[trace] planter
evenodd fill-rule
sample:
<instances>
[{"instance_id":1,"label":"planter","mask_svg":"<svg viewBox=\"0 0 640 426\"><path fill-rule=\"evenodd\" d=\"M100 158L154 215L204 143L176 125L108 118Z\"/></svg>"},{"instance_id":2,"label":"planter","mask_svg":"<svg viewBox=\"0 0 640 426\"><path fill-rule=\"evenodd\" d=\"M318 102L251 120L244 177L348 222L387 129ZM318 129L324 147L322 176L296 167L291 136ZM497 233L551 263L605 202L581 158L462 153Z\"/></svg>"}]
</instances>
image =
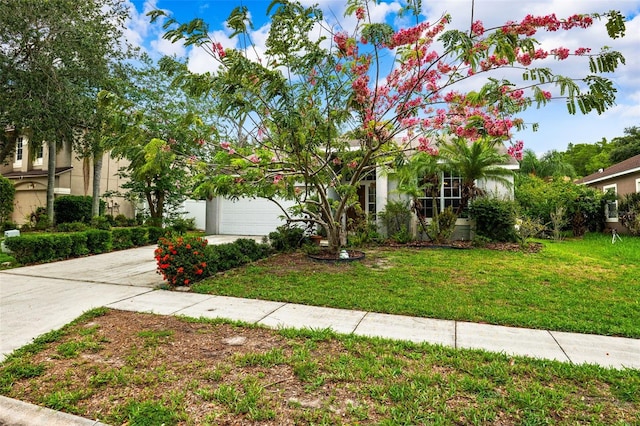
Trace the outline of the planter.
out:
<instances>
[{"instance_id":1,"label":"planter","mask_svg":"<svg viewBox=\"0 0 640 426\"><path fill-rule=\"evenodd\" d=\"M325 251L315 254L309 254L308 257L313 260L317 262L328 263L345 263L350 262L359 261L365 258L365 253L361 251L353 250L344 250L348 255L348 257L341 256L340 253L335 254Z\"/></svg>"}]
</instances>

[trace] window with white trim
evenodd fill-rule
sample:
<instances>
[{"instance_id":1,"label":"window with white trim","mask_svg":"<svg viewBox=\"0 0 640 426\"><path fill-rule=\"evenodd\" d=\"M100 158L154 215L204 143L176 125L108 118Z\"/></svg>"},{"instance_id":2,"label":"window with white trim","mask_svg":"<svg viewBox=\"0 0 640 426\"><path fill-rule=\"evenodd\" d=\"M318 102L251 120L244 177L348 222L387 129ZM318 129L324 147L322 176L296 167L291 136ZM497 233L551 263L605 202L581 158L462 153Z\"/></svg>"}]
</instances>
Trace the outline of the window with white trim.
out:
<instances>
[{"instance_id":1,"label":"window with white trim","mask_svg":"<svg viewBox=\"0 0 640 426\"><path fill-rule=\"evenodd\" d=\"M24 152L23 151L23 137L19 136L16 141L15 156L14 166L21 166Z\"/></svg>"},{"instance_id":2,"label":"window with white trim","mask_svg":"<svg viewBox=\"0 0 640 426\"><path fill-rule=\"evenodd\" d=\"M639 193L640 193L640 178L638 179L636 179L636 192Z\"/></svg>"},{"instance_id":3,"label":"window with white trim","mask_svg":"<svg viewBox=\"0 0 640 426\"><path fill-rule=\"evenodd\" d=\"M607 222L618 222L618 203L617 199L613 200L608 200L605 206L605 217ZM602 187L604 193L610 193L615 196L617 195L617 184L610 185L606 185Z\"/></svg>"},{"instance_id":4,"label":"window with white trim","mask_svg":"<svg viewBox=\"0 0 640 426\"><path fill-rule=\"evenodd\" d=\"M43 163L44 144L41 144L36 150L36 155L33 164L36 165L42 165Z\"/></svg>"},{"instance_id":5,"label":"window with white trim","mask_svg":"<svg viewBox=\"0 0 640 426\"><path fill-rule=\"evenodd\" d=\"M437 195L435 198L431 196L431 190L427 188L425 191L425 196L419 199L422 207L421 212L424 217L432 218L433 214L434 201L438 212L441 212L448 207L452 207L455 212L460 204L462 196L462 178L446 173L440 175L439 190Z\"/></svg>"}]
</instances>

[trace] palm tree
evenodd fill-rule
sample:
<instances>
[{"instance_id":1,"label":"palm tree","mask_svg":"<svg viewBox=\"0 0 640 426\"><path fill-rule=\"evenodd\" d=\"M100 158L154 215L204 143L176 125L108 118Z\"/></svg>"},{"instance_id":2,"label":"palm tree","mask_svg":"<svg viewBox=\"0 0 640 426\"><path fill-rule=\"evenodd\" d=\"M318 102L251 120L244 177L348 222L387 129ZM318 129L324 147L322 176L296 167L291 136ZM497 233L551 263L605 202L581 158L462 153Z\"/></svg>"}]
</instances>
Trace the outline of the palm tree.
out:
<instances>
[{"instance_id":1,"label":"palm tree","mask_svg":"<svg viewBox=\"0 0 640 426\"><path fill-rule=\"evenodd\" d=\"M512 171L503 167L508 162L508 155L500 153L497 148L498 140L492 140L483 138L470 142L463 138L458 137L443 141L440 145L440 154L446 167L450 172L458 174L462 179L461 196L461 201L455 214L458 215L467 208L469 201L478 196L484 195L485 191L476 186L476 181L482 179L493 180L508 186L512 185L511 181L506 178L512 175Z\"/></svg>"}]
</instances>

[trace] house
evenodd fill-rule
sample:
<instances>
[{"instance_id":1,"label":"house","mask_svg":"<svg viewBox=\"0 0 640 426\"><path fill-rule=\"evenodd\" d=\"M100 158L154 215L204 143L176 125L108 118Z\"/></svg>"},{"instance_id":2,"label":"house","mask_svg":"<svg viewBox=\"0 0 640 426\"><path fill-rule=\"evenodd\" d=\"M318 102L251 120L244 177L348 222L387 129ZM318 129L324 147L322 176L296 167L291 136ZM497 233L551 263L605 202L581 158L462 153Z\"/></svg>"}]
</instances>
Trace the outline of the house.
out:
<instances>
[{"instance_id":1,"label":"house","mask_svg":"<svg viewBox=\"0 0 640 426\"><path fill-rule=\"evenodd\" d=\"M196 227L205 229L208 234L267 235L285 222L282 211L273 201L260 198L245 198L241 197L231 199L218 197L210 201L196 201L190 200L183 205L187 217L196 217ZM377 214L385 209L389 201L410 200L398 192L398 182L393 173L377 168L375 172L369 173L360 181L357 193L362 212L375 219ZM461 178L443 174L440 179L439 196L436 201L439 212L450 206L457 208L462 197ZM490 180L477 182L477 186L488 194L500 198L513 199L513 177L506 177L512 184L507 186L500 182ZM472 223L468 218L457 218L456 229L453 239L470 239ZM433 199L425 193L421 200L427 218L431 216ZM508 162L502 166L511 170L517 170L520 164L510 156ZM285 209L295 205L291 200L277 200ZM415 217L410 230L417 236L419 227ZM506 153L506 148L502 147L503 153Z\"/></svg>"},{"instance_id":2,"label":"house","mask_svg":"<svg viewBox=\"0 0 640 426\"><path fill-rule=\"evenodd\" d=\"M578 184L583 184L595 188L604 192L610 192L619 197L632 193L640 192L640 155L635 156L580 179L575 182ZM617 206L619 205L617 200L608 203L606 207L605 212L607 227L621 231L625 231L619 222Z\"/></svg>"},{"instance_id":3,"label":"house","mask_svg":"<svg viewBox=\"0 0 640 426\"><path fill-rule=\"evenodd\" d=\"M18 136L13 154L7 157L0 166L0 174L12 181L16 189L13 214L11 220L19 225L29 222L31 215L39 207L46 207L46 197L48 174L48 153L47 144L41 144L35 153L31 154L27 136ZM56 155L55 181L54 192L55 196L68 195L91 195L93 174L91 168L91 164L87 164L73 151L71 143L65 142ZM111 159L109 155L104 155L100 190L102 194L108 191L119 191L125 180L117 175L120 167L126 165L121 161ZM112 197L107 200L107 209L106 213L114 215L123 214L129 217L134 217L134 208L133 204L120 197Z\"/></svg>"}]
</instances>

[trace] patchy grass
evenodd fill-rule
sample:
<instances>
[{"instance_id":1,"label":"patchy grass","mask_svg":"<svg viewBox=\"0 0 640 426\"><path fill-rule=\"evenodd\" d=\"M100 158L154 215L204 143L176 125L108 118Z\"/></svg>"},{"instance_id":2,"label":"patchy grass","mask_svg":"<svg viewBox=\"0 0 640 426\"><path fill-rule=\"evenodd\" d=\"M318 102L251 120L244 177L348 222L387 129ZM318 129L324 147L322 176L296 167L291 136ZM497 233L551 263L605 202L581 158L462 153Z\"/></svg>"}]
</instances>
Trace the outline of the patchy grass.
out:
<instances>
[{"instance_id":1,"label":"patchy grass","mask_svg":"<svg viewBox=\"0 0 640 426\"><path fill-rule=\"evenodd\" d=\"M144 425L287 424L436 424L589 424L616 425L640 423L640 371L607 369L587 365L581 366L430 345L335 334L327 330L273 330L221 320L198 320L119 311L100 310L85 316L26 350L17 350L0 367L1 394L112 424ZM83 347L88 335L101 342L100 347L79 349L75 358L59 357L60 348L66 346Z\"/></svg>"},{"instance_id":2,"label":"patchy grass","mask_svg":"<svg viewBox=\"0 0 640 426\"><path fill-rule=\"evenodd\" d=\"M640 338L640 238L625 237L622 243L611 244L610 237L589 234L586 238L546 243L539 253L512 252L483 249L459 250L417 248L375 248L367 250L365 262L344 264L318 264L300 254L278 255L197 283L193 288L195 292L406 315L536 328Z\"/></svg>"}]
</instances>

